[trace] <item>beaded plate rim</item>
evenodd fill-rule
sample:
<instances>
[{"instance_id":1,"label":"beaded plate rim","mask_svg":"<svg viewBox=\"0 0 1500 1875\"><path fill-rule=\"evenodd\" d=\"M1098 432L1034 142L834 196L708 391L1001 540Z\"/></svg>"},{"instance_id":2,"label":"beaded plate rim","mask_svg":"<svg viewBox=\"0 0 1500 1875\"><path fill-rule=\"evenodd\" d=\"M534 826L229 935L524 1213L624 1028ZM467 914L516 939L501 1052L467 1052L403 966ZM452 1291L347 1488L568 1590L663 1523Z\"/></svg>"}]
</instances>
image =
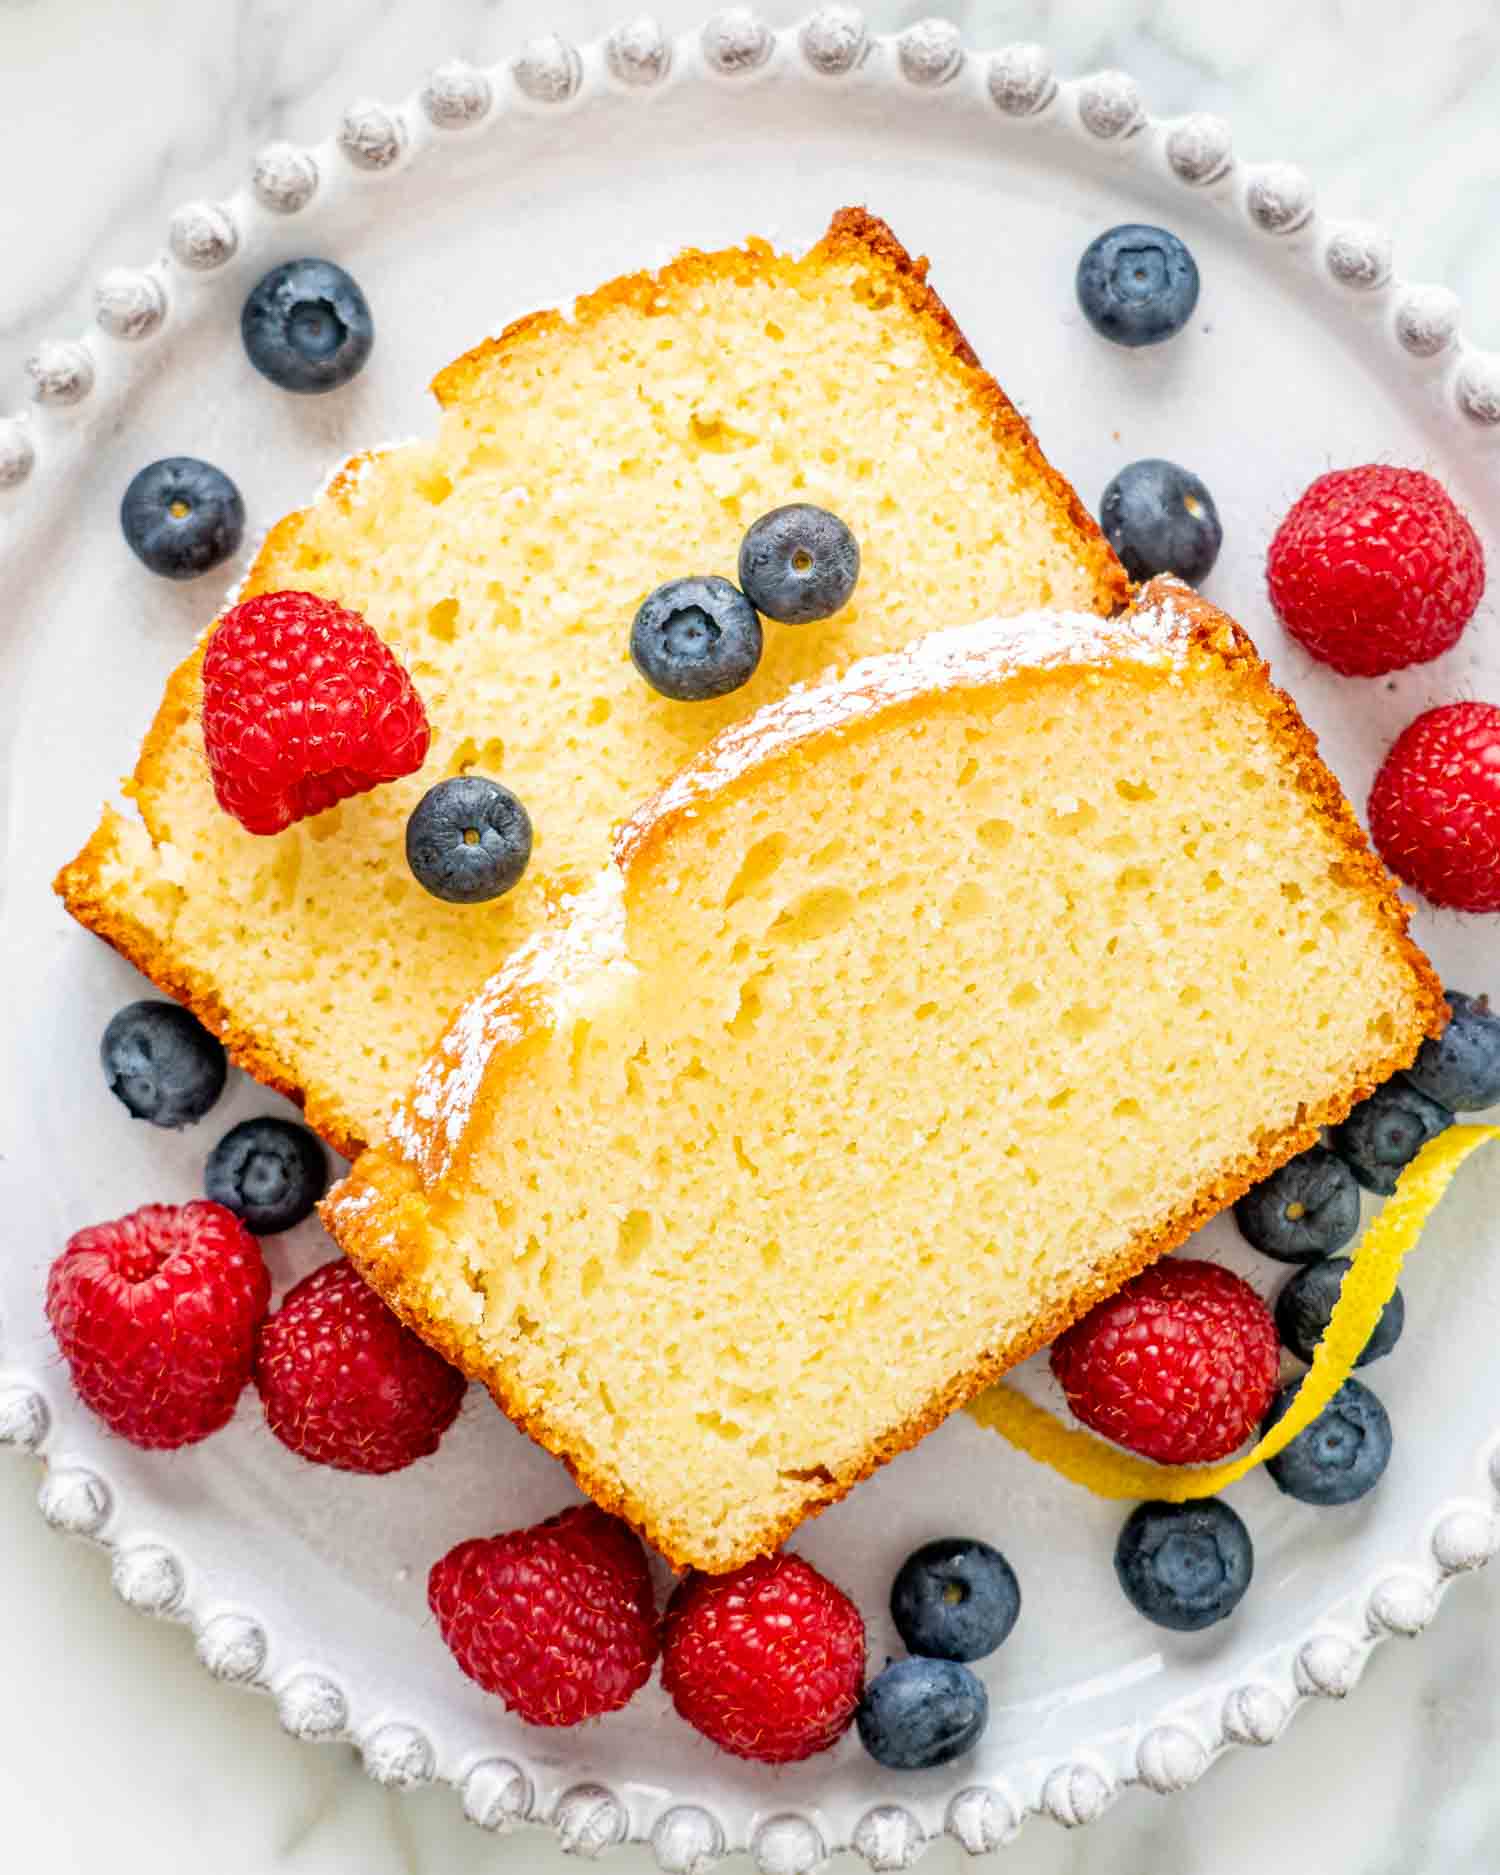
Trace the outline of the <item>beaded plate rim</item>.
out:
<instances>
[{"instance_id":1,"label":"beaded plate rim","mask_svg":"<svg viewBox=\"0 0 1500 1875\"><path fill-rule=\"evenodd\" d=\"M719 12L700 29L670 38L644 14L583 47L543 34L494 67L442 62L400 106L355 101L331 138L312 148L277 142L256 157L248 184L224 202L188 202L170 218L165 253L145 269L111 269L96 282L94 327L73 339L42 339L26 363L31 409L0 418L0 520L24 513L80 441L80 413L98 408L170 329L176 291L222 267L261 224L303 214L336 168L371 182L405 168L431 146L479 136L500 116L552 117L602 89L643 96L666 82L707 82L746 92L773 66L815 85L858 82L928 106L947 88L977 90L1020 132L1043 121L1088 144L1133 153L1188 191L1218 192L1234 203L1245 238L1295 243L1332 292L1380 303L1392 351L1439 384L1451 416L1471 434L1500 444L1500 359L1462 336L1457 297L1444 287L1399 278L1388 233L1371 222L1323 219L1307 176L1290 162L1239 163L1227 123L1208 113L1153 119L1129 74L1111 70L1059 80L1043 47L1028 43L975 51L952 22L928 18L890 35L872 35L857 8L837 3L775 31L742 5ZM1486 1564L1499 1548L1500 1442L1483 1457L1491 1497L1451 1497L1427 1518L1420 1564L1393 1564L1307 1633L1280 1645L1253 1680L1225 1685L1038 1772L1024 1793L1003 1782L960 1784L943 1807L943 1832L975 1856L1009 1843L1032 1813L1071 1828L1093 1821L1133 1782L1164 1795L1188 1788L1230 1747L1271 1745L1304 1700L1346 1698L1382 1639L1421 1633L1455 1579ZM113 1588L130 1608L193 1627L199 1661L218 1679L269 1693L285 1730L302 1740L352 1742L376 1783L405 1790L438 1781L439 1750L422 1728L388 1715L361 1733L350 1726L351 1697L334 1678L301 1665L279 1679L267 1671L271 1640L253 1614L194 1606L191 1564L158 1543L131 1540L126 1501L98 1470L47 1463L50 1435L77 1405L48 1381L7 1368L0 1378L0 1444L43 1460L38 1508L51 1527L111 1551ZM815 1821L790 1811L764 1818L747 1834L698 1803L647 1807L593 1781L569 1786L550 1806L537 1803L532 1768L512 1759L472 1753L452 1782L468 1819L491 1832L525 1823L552 1828L566 1851L590 1859L625 1841L649 1843L665 1875L700 1875L731 1850L747 1849L762 1875L805 1875L845 1848L879 1871L909 1869L935 1839L894 1791L864 1813L846 1840L828 1841Z\"/></svg>"}]
</instances>

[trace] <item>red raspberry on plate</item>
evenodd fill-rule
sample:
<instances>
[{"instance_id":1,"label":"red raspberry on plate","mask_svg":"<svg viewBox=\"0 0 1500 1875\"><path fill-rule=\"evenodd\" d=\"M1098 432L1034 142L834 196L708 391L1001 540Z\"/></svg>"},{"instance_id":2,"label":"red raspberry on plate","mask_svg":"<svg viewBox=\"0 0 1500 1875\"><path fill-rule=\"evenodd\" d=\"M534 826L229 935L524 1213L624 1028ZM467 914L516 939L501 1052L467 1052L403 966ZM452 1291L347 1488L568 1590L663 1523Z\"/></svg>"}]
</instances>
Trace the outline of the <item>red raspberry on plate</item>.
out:
<instances>
[{"instance_id":1,"label":"red raspberry on plate","mask_svg":"<svg viewBox=\"0 0 1500 1875\"><path fill-rule=\"evenodd\" d=\"M1434 658L1454 646L1485 590L1485 558L1474 530L1437 480L1421 471L1372 465L1323 474L1295 503L1272 540L1266 563L1272 602L1289 632L1314 656L1345 675L1377 675Z\"/></svg>"},{"instance_id":2,"label":"red raspberry on plate","mask_svg":"<svg viewBox=\"0 0 1500 1875\"><path fill-rule=\"evenodd\" d=\"M662 1680L681 1717L725 1752L766 1763L794 1762L830 1748L850 1725L862 1693L865 1659L865 1629L857 1608L844 1593L799 1556L782 1554L757 1559L726 1576L689 1575L679 1584L665 1612Z\"/></svg>"},{"instance_id":3,"label":"red raspberry on plate","mask_svg":"<svg viewBox=\"0 0 1500 1875\"><path fill-rule=\"evenodd\" d=\"M1103 1436L1161 1464L1217 1461L1236 1450L1258 1427L1277 1389L1280 1342L1271 1312L1249 1284L1225 1268L1199 1260L1170 1257L1143 1272L1066 1331L1054 1344L1050 1363L1076 1417Z\"/></svg>"},{"instance_id":4,"label":"red raspberry on plate","mask_svg":"<svg viewBox=\"0 0 1500 1875\"><path fill-rule=\"evenodd\" d=\"M377 1474L398 1470L433 1452L458 1413L466 1388L465 1378L403 1325L350 1265L336 1258L297 1282L261 1330L254 1374L270 1429L285 1445L305 1459L348 1471Z\"/></svg>"},{"instance_id":5,"label":"red raspberry on plate","mask_svg":"<svg viewBox=\"0 0 1500 1875\"><path fill-rule=\"evenodd\" d=\"M443 1637L462 1671L531 1725L567 1726L622 1708L648 1680L659 1648L654 1595L643 1547L627 1528L594 1505L579 1505L530 1528L458 1544L430 1570L428 1598Z\"/></svg>"},{"instance_id":6,"label":"red raspberry on plate","mask_svg":"<svg viewBox=\"0 0 1500 1875\"><path fill-rule=\"evenodd\" d=\"M1376 846L1391 869L1435 905L1470 912L1500 912L1500 706L1478 701L1439 706L1417 717L1399 736L1376 775L1369 802L1370 827Z\"/></svg>"},{"instance_id":7,"label":"red raspberry on plate","mask_svg":"<svg viewBox=\"0 0 1500 1875\"><path fill-rule=\"evenodd\" d=\"M360 615L310 593L285 591L256 596L228 610L208 640L203 659L203 733L216 799L251 833L266 835L420 768L429 748L426 711L404 668Z\"/></svg>"},{"instance_id":8,"label":"red raspberry on plate","mask_svg":"<svg viewBox=\"0 0 1500 1875\"><path fill-rule=\"evenodd\" d=\"M231 1212L217 1203L197 1201L180 1206L151 1205L75 1234L51 1266L45 1295L48 1318L80 1399L116 1434L145 1449L172 1449L202 1440L228 1422L252 1370L255 1333L269 1303L270 1283L258 1243Z\"/></svg>"}]
</instances>

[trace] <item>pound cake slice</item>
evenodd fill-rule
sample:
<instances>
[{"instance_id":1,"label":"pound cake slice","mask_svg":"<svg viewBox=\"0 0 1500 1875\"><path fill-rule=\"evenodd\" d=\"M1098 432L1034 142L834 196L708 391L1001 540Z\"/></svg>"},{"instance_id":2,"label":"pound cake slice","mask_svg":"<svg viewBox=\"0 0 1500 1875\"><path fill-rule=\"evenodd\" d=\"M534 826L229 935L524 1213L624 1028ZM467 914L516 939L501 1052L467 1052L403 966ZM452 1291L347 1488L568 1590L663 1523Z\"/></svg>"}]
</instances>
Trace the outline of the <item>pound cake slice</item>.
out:
<instances>
[{"instance_id":1,"label":"pound cake slice","mask_svg":"<svg viewBox=\"0 0 1500 1875\"><path fill-rule=\"evenodd\" d=\"M433 386L444 411L437 437L355 460L316 503L273 529L241 594L308 589L361 612L409 670L434 729L423 770L268 838L247 833L215 805L200 727L200 649L174 673L128 789L141 818L110 811L58 884L71 911L219 1032L239 1064L305 1104L310 1122L347 1154L374 1138L454 1009L608 857L609 826L712 736L799 680L906 642L935 617L956 622L1048 604L1113 612L1128 598L1125 576L1095 527L888 228L861 211L844 210L805 258L785 258L765 246L681 257L662 271L614 281L571 310L530 316L446 369ZM855 530L863 572L851 605L823 625L767 629L764 659L752 683L721 702L674 703L648 689L628 659L630 620L646 593L671 577L734 573L744 530L766 510L797 499L830 508ZM471 769L505 782L527 805L536 833L531 870L513 893L486 906L452 906L426 894L402 854L406 817L435 781Z\"/></svg>"},{"instance_id":2,"label":"pound cake slice","mask_svg":"<svg viewBox=\"0 0 1500 1875\"><path fill-rule=\"evenodd\" d=\"M1337 1121L1443 1026L1440 985L1407 934L1407 913L1294 708L1233 622L1174 582L1155 582L1116 620L1051 610L947 631L780 700L712 743L619 832L614 859L562 926L510 962L450 1027L382 1149L365 1155L323 1209L329 1229L390 1305L675 1563L720 1572L768 1549Z\"/></svg>"}]
</instances>

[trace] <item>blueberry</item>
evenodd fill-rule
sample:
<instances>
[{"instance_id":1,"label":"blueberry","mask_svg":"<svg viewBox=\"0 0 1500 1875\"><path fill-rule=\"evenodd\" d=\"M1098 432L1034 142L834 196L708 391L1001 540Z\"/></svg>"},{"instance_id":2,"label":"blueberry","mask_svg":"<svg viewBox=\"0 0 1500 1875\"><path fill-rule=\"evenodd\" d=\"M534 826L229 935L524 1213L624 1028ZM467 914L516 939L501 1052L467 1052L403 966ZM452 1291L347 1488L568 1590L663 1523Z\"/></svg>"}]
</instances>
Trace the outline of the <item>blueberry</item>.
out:
<instances>
[{"instance_id":1,"label":"blueberry","mask_svg":"<svg viewBox=\"0 0 1500 1875\"><path fill-rule=\"evenodd\" d=\"M223 563L239 549L245 523L245 509L237 487L223 471L192 456L161 458L136 472L121 500L120 521L128 546L151 572L175 580L188 580Z\"/></svg>"},{"instance_id":2,"label":"blueberry","mask_svg":"<svg viewBox=\"0 0 1500 1875\"><path fill-rule=\"evenodd\" d=\"M912 1654L965 1662L982 1658L997 1649L1011 1633L1020 1610L1020 1589L1012 1568L996 1549L977 1539L948 1538L927 1542L907 1559L894 1579L890 1610L902 1641Z\"/></svg>"},{"instance_id":3,"label":"blueberry","mask_svg":"<svg viewBox=\"0 0 1500 1875\"><path fill-rule=\"evenodd\" d=\"M916 1657L890 1664L867 1685L855 1716L860 1738L868 1754L887 1769L918 1770L946 1764L970 1750L980 1738L988 1721L988 1694L982 1682L965 1666L954 1661Z\"/></svg>"},{"instance_id":4,"label":"blueberry","mask_svg":"<svg viewBox=\"0 0 1500 1875\"><path fill-rule=\"evenodd\" d=\"M790 504L767 513L752 525L741 544L738 566L740 584L748 601L763 615L784 623L803 624L829 618L847 603L857 583L860 569L860 551L854 535L843 521L827 511L809 504Z\"/></svg>"},{"instance_id":5,"label":"blueberry","mask_svg":"<svg viewBox=\"0 0 1500 1875\"><path fill-rule=\"evenodd\" d=\"M1353 1378L1346 1380L1324 1411L1276 1456L1266 1461L1266 1470L1283 1493L1312 1505L1331 1506L1350 1503L1370 1491L1384 1474L1392 1452L1392 1432L1388 1415L1374 1392ZM1262 1428L1268 1432L1286 1411L1298 1388L1295 1382L1278 1392Z\"/></svg>"},{"instance_id":6,"label":"blueberry","mask_svg":"<svg viewBox=\"0 0 1500 1875\"><path fill-rule=\"evenodd\" d=\"M1488 996L1472 997L1456 990L1445 992L1451 1013L1450 1024L1439 1041L1425 1040L1413 1066L1406 1071L1406 1080L1431 1099L1448 1108L1460 1111L1482 1110L1500 1102L1500 1016L1492 1011Z\"/></svg>"},{"instance_id":7,"label":"blueberry","mask_svg":"<svg viewBox=\"0 0 1500 1875\"><path fill-rule=\"evenodd\" d=\"M1360 1222L1359 1184L1345 1161L1323 1146L1315 1146L1292 1159L1236 1201L1232 1211L1241 1234L1257 1250L1285 1262L1309 1261L1340 1249L1354 1237Z\"/></svg>"},{"instance_id":8,"label":"blueberry","mask_svg":"<svg viewBox=\"0 0 1500 1875\"><path fill-rule=\"evenodd\" d=\"M1275 1301L1275 1319L1282 1343L1303 1361L1310 1362L1325 1332L1344 1277L1351 1265L1349 1258L1329 1257L1308 1264L1286 1282ZM1405 1307L1403 1293L1397 1288L1355 1364L1361 1367L1389 1353L1399 1340L1404 1326Z\"/></svg>"},{"instance_id":9,"label":"blueberry","mask_svg":"<svg viewBox=\"0 0 1500 1875\"><path fill-rule=\"evenodd\" d=\"M406 832L406 857L416 879L431 895L451 903L470 904L491 900L512 890L525 872L532 849L532 824L523 803L502 784L475 774L446 779L428 790L409 817Z\"/></svg>"},{"instance_id":10,"label":"blueberry","mask_svg":"<svg viewBox=\"0 0 1500 1875\"><path fill-rule=\"evenodd\" d=\"M1133 348L1159 343L1178 333L1192 316L1199 296L1199 273L1191 254L1179 238L1164 229L1140 224L1124 224L1097 237L1084 252L1077 269L1076 290L1082 312L1097 332L1118 344Z\"/></svg>"},{"instance_id":11,"label":"blueberry","mask_svg":"<svg viewBox=\"0 0 1500 1875\"><path fill-rule=\"evenodd\" d=\"M205 1196L234 1212L254 1235L267 1235L288 1230L310 1215L328 1187L328 1168L322 1145L306 1127L279 1118L263 1117L239 1123L220 1140L208 1158L205 1175Z\"/></svg>"},{"instance_id":12,"label":"blueberry","mask_svg":"<svg viewBox=\"0 0 1500 1875\"><path fill-rule=\"evenodd\" d=\"M674 580L654 590L639 608L632 626L630 652L637 669L654 689L673 700L696 701L723 696L743 686L756 671L762 652L761 620L747 598L730 581L711 576Z\"/></svg>"},{"instance_id":13,"label":"blueberry","mask_svg":"<svg viewBox=\"0 0 1500 1875\"><path fill-rule=\"evenodd\" d=\"M1222 542L1222 528L1213 498L1198 476L1165 459L1147 458L1125 465L1106 487L1100 506L1100 523L1131 579L1144 580L1169 572L1194 585L1202 581L1214 567Z\"/></svg>"},{"instance_id":14,"label":"blueberry","mask_svg":"<svg viewBox=\"0 0 1500 1875\"><path fill-rule=\"evenodd\" d=\"M216 1102L225 1084L228 1063L222 1046L189 1011L177 1004L143 999L120 1010L108 1023L101 1041L101 1058L108 1085L133 1116L159 1126L179 1129L200 1120Z\"/></svg>"},{"instance_id":15,"label":"blueberry","mask_svg":"<svg viewBox=\"0 0 1500 1875\"><path fill-rule=\"evenodd\" d=\"M1414 1159L1423 1146L1453 1123L1453 1112L1398 1077L1384 1084L1352 1110L1344 1122L1333 1129L1330 1137L1334 1151L1349 1165L1359 1183L1377 1194L1388 1196L1395 1192L1398 1174Z\"/></svg>"},{"instance_id":16,"label":"blueberry","mask_svg":"<svg viewBox=\"0 0 1500 1875\"><path fill-rule=\"evenodd\" d=\"M374 343L374 330L370 309L358 285L346 271L327 260L307 258L285 262L268 273L252 288L240 316L242 336L251 364L281 389L299 393L321 393L344 385L364 367Z\"/></svg>"},{"instance_id":17,"label":"blueberry","mask_svg":"<svg viewBox=\"0 0 1500 1875\"><path fill-rule=\"evenodd\" d=\"M1127 1598L1139 1612L1160 1626L1183 1632L1200 1631L1226 1618L1236 1609L1251 1580L1255 1558L1250 1534L1238 1514L1220 1498L1204 1498L1181 1504L1151 1501L1137 1505L1122 1527L1115 1551L1115 1569Z\"/></svg>"}]
</instances>

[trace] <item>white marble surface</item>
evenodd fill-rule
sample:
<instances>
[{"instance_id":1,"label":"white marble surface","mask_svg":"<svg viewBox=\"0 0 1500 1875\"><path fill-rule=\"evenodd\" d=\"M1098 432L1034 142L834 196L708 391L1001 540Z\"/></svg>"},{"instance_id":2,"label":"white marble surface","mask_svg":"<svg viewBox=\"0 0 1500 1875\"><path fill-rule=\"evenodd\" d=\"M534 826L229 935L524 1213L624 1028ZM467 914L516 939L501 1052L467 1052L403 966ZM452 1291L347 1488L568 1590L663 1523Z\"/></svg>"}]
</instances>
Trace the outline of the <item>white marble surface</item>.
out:
<instances>
[{"instance_id":1,"label":"white marble surface","mask_svg":"<svg viewBox=\"0 0 1500 1875\"><path fill-rule=\"evenodd\" d=\"M448 1791L403 1798L377 1791L345 1748L308 1749L282 1737L268 1702L228 1692L200 1674L185 1633L127 1616L109 1592L104 1558L51 1536L36 1517L30 1464L0 1461L0 1602L7 1618L0 1688L0 1869L168 1874L210 1868L218 1875L463 1875L464 1870L545 1871L571 1866L540 1836L495 1843L465 1826ZM37 336L83 325L91 281L107 266L147 258L177 201L230 187L256 147L273 137L318 138L356 94L399 95L441 55L494 59L544 25L590 37L614 16L586 0L118 0L0 0L0 409L20 402L20 363ZM949 7L976 40L1043 38L1067 70L1116 63L1136 72L1154 109L1214 108L1230 116L1245 154L1296 158L1315 174L1326 201L1393 226L1403 270L1455 286L1476 339L1500 347L1500 11L1491 0L1254 1L1240 5L1184 0L975 0ZM1426 1639L1383 1649L1347 1708L1312 1707L1273 1752L1234 1754L1186 1796L1166 1802L1133 1791L1093 1830L1074 1836L1035 1822L1004 1860L1021 1875L1257 1875L1295 1859L1330 1875L1493 1875L1500 1858L1500 1577L1459 1586ZM706 13L709 0L661 0L656 14L674 29ZM871 0L875 25L902 25L927 8ZM640 1851L618 1851L610 1864L624 1875L653 1866ZM949 1875L964 1858L944 1844L922 1866ZM779 23L801 9L775 2L760 9Z\"/></svg>"}]
</instances>

